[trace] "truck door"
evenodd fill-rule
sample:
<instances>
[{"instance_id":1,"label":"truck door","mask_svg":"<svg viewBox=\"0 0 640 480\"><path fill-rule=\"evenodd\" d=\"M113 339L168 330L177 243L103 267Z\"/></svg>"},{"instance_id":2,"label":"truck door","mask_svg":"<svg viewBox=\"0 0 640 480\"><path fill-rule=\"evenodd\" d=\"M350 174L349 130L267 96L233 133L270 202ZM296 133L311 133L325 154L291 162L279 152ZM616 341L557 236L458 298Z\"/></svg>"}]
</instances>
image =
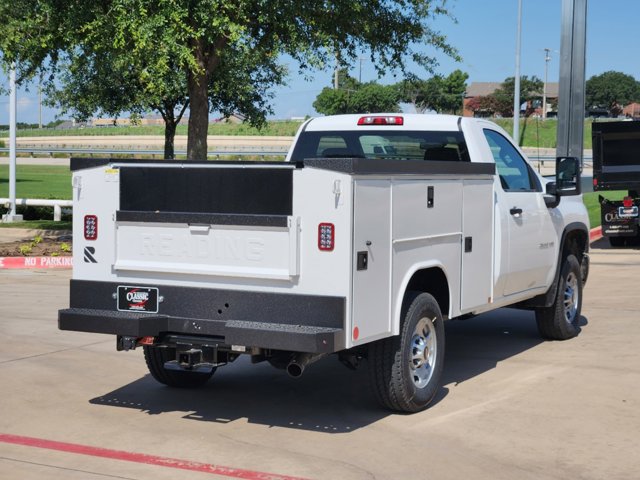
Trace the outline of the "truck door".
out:
<instances>
[{"instance_id":1,"label":"truck door","mask_svg":"<svg viewBox=\"0 0 640 480\"><path fill-rule=\"evenodd\" d=\"M496 287L495 296L509 295L545 286L549 270L555 265L556 237L549 211L544 202L541 184L531 168L511 142L499 132L485 128L484 134L494 158L500 184L497 188L496 215L496 229L502 234L503 252L496 252L496 261L500 260L505 264L495 270L503 271L503 277Z\"/></svg>"}]
</instances>

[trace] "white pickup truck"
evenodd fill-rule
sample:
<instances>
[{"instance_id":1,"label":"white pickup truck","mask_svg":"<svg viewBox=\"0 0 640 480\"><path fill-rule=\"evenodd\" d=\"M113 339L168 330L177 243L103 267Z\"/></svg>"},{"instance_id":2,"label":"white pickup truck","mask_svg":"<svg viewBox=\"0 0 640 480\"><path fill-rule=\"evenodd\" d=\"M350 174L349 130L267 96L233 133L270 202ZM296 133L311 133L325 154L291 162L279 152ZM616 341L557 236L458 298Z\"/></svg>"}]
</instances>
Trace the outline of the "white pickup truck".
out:
<instances>
[{"instance_id":1,"label":"white pickup truck","mask_svg":"<svg viewBox=\"0 0 640 480\"><path fill-rule=\"evenodd\" d=\"M246 353L255 362L266 361L299 377L308 365L326 354L337 353L345 364L354 367L364 360L371 372L372 388L384 407L411 413L426 408L440 387L445 345L443 321L510 306L533 310L542 337L562 340L578 334L584 281L588 270L588 217L580 197L580 170L577 158L558 159L555 182L541 178L504 131L491 122L454 116L383 114L314 118L301 126L285 162L263 163L73 159L74 237L74 266L69 308L59 312L59 329L117 335L117 349L128 350L142 346L151 375L168 386L193 387L207 382L216 369Z\"/></svg>"}]
</instances>

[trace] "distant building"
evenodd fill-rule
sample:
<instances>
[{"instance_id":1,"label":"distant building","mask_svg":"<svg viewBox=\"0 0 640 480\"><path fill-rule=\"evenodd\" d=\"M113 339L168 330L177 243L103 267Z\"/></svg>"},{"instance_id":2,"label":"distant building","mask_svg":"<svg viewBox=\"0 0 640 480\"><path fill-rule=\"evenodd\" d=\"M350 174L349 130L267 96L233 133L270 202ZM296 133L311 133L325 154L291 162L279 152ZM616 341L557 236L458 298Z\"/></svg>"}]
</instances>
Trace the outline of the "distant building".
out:
<instances>
[{"instance_id":1,"label":"distant building","mask_svg":"<svg viewBox=\"0 0 640 480\"><path fill-rule=\"evenodd\" d=\"M224 118L224 122L229 123L236 124L240 124L245 122L246 120L246 116L240 113L234 113Z\"/></svg>"},{"instance_id":2,"label":"distant building","mask_svg":"<svg viewBox=\"0 0 640 480\"><path fill-rule=\"evenodd\" d=\"M90 125L94 127L111 127L116 126L121 127L128 126L132 126L131 118L100 118L91 120ZM139 126L164 126L164 120L160 114L152 114L139 118ZM189 116L183 116L178 124L183 125L188 123Z\"/></svg>"},{"instance_id":3,"label":"distant building","mask_svg":"<svg viewBox=\"0 0 640 480\"><path fill-rule=\"evenodd\" d=\"M56 126L55 125L55 129L60 130L64 130L76 128L84 128L90 125L86 122L76 122L75 120L71 119L72 120L67 120L63 121Z\"/></svg>"},{"instance_id":4,"label":"distant building","mask_svg":"<svg viewBox=\"0 0 640 480\"><path fill-rule=\"evenodd\" d=\"M130 126L130 119L126 118L99 118L97 119L93 119L91 123L93 127L98 127L102 128L105 127L126 126Z\"/></svg>"},{"instance_id":5,"label":"distant building","mask_svg":"<svg viewBox=\"0 0 640 480\"><path fill-rule=\"evenodd\" d=\"M640 119L640 103L631 103L623 108L623 115L627 117L628 118L636 119Z\"/></svg>"},{"instance_id":6,"label":"distant building","mask_svg":"<svg viewBox=\"0 0 640 480\"><path fill-rule=\"evenodd\" d=\"M463 116L469 117L478 116L491 116L494 112L475 111L469 107L474 101L480 97L489 96L502 86L501 82L472 82L467 88L463 102ZM546 88L546 107L548 117L556 116L556 112L553 110L552 105L557 105L559 86L558 82L548 82ZM542 117L542 98L543 92L539 92L540 96L540 101L535 101L533 105L529 105L534 109L534 114Z\"/></svg>"}]
</instances>

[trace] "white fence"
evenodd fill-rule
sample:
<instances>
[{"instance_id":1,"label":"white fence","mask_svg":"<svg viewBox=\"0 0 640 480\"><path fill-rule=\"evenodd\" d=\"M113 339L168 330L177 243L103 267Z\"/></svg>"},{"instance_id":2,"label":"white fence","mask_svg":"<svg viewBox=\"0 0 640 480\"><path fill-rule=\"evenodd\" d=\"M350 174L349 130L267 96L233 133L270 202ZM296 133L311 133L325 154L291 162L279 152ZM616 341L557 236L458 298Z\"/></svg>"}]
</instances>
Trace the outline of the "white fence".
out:
<instances>
[{"instance_id":1,"label":"white fence","mask_svg":"<svg viewBox=\"0 0 640 480\"><path fill-rule=\"evenodd\" d=\"M62 208L70 208L73 204L72 200L39 199L16 199L16 206L22 205L27 206L46 206L53 207L54 215L53 221L60 221L62 214ZM10 206L10 198L0 198L0 204Z\"/></svg>"}]
</instances>

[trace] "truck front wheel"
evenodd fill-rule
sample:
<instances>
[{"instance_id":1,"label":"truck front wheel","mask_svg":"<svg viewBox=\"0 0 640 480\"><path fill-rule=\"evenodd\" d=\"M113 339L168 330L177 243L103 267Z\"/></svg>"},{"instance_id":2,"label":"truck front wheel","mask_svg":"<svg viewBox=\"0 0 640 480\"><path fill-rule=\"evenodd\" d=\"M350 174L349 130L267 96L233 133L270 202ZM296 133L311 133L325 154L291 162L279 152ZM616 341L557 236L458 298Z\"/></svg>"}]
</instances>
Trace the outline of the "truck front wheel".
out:
<instances>
[{"instance_id":1,"label":"truck front wheel","mask_svg":"<svg viewBox=\"0 0 640 480\"><path fill-rule=\"evenodd\" d=\"M195 388L204 385L211 377L215 372L215 368L210 372L206 373L185 371L171 370L166 369L164 365L167 361L174 360L176 355L176 348L163 348L151 346L143 346L145 358L149 371L155 380L170 387L183 388Z\"/></svg>"},{"instance_id":2,"label":"truck front wheel","mask_svg":"<svg viewBox=\"0 0 640 480\"><path fill-rule=\"evenodd\" d=\"M388 409L403 412L415 412L425 409L434 398L439 388L442 374L444 355L444 328L442 315L438 303L429 293L409 292L405 303L402 327L400 335L379 340L370 345L368 359L371 382L379 402Z\"/></svg>"},{"instance_id":3,"label":"truck front wheel","mask_svg":"<svg viewBox=\"0 0 640 480\"><path fill-rule=\"evenodd\" d=\"M538 329L543 338L555 340L565 340L578 335L582 301L582 274L580 265L575 255L568 255L563 263L555 300L551 306L537 308L535 312Z\"/></svg>"}]
</instances>

